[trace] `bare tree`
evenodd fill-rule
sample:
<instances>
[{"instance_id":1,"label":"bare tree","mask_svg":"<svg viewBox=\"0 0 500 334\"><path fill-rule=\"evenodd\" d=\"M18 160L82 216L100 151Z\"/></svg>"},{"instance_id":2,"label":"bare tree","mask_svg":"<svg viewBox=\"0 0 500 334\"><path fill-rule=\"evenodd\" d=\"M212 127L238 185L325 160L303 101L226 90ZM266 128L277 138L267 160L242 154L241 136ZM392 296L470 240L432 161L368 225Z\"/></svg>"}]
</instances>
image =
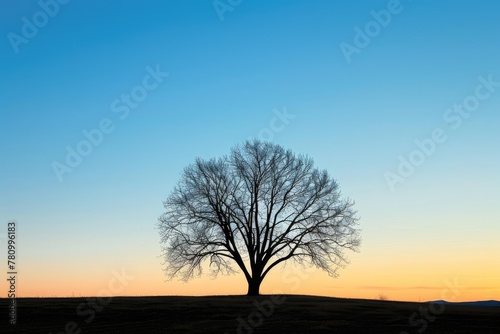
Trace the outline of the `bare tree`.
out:
<instances>
[{"instance_id":1,"label":"bare tree","mask_svg":"<svg viewBox=\"0 0 500 334\"><path fill-rule=\"evenodd\" d=\"M230 155L217 159L207 160L198 159L184 170L181 180L164 204L166 211L159 219L158 225L166 267L165 273L169 280L178 275L184 280L201 275L206 261L211 275L235 273L234 264L243 272L248 283L248 295L258 295L261 283L270 270L289 259L303 265L313 265L336 277L338 268L348 263L344 250L358 250L360 240L356 214L352 208L353 201L342 199L337 182L326 172L314 168L312 159L305 156L298 156L276 144L254 140L233 148Z\"/></svg>"}]
</instances>

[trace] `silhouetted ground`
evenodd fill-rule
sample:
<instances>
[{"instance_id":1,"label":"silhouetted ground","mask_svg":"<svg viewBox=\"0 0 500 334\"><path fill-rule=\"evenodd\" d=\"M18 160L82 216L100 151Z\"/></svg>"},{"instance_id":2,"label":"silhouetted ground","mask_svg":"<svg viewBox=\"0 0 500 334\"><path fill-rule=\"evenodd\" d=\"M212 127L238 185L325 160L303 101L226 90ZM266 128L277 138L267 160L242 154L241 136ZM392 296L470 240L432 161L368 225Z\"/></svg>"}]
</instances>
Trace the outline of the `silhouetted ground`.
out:
<instances>
[{"instance_id":1,"label":"silhouetted ground","mask_svg":"<svg viewBox=\"0 0 500 334\"><path fill-rule=\"evenodd\" d=\"M454 333L500 333L500 307L488 307L399 302L290 295L280 296L265 296L255 298L243 296L179 297L115 297L108 301L83 298L25 298L17 299L18 315L17 326L8 325L8 299L0 299L0 333L6 333L73 334L84 333L243 333L414 333Z\"/></svg>"}]
</instances>

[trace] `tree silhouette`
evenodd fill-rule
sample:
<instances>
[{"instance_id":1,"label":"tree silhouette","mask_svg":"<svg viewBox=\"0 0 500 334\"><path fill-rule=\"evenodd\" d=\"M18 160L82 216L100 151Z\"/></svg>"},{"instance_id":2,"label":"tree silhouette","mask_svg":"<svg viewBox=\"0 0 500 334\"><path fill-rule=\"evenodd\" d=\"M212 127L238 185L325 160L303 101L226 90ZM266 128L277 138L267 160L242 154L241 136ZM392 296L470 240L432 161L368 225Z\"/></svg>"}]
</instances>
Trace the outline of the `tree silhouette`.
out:
<instances>
[{"instance_id":1,"label":"tree silhouette","mask_svg":"<svg viewBox=\"0 0 500 334\"><path fill-rule=\"evenodd\" d=\"M165 273L168 279L179 276L186 281L203 273L203 265L207 260L209 272L213 275L235 273L234 264L242 270L248 283L248 295L258 295L261 283L267 274L277 265L289 260L305 265L313 265L336 277L338 268L348 263L343 250L357 250L360 242L357 220L352 201L342 199L337 182L326 172L314 168L312 159L305 156L298 156L276 144L254 140L233 148L230 155L217 159L206 160L198 159L184 170L180 181L164 204L166 211L159 219L158 225L166 266Z\"/></svg>"}]
</instances>

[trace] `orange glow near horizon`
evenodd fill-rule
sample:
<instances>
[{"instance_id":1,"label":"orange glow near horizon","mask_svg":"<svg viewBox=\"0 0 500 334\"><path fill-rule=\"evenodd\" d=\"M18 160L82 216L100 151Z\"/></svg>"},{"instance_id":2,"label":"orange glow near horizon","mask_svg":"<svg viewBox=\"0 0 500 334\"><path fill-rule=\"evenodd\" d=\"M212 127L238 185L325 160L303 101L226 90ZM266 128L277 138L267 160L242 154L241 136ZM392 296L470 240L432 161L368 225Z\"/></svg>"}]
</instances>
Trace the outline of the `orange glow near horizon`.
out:
<instances>
[{"instance_id":1,"label":"orange glow near horizon","mask_svg":"<svg viewBox=\"0 0 500 334\"><path fill-rule=\"evenodd\" d=\"M500 253L494 233L475 238L456 230L429 234L434 239L420 238L417 234L405 232L411 237L404 239L394 232L388 242L375 231L376 221L371 226L366 226L363 232L365 236L359 253L347 252L351 264L338 270L339 278L333 278L318 269L297 267L290 263L274 268L264 280L261 286L261 294L283 293L348 298L377 299L382 295L391 300L410 301L444 300L455 301L500 300L500 289L498 285L500 267L491 264L500 263ZM71 240L64 240L52 249L46 250L45 257L38 252L22 252L26 248L21 247L17 292L19 297L77 297L106 295L111 296L151 296L174 295L196 296L211 295L244 295L247 291L246 281L242 273L230 276L219 276L215 279L204 276L190 280L186 283L178 280L166 281L163 270L160 246L157 241L157 232L151 229L140 243L131 237L120 239L107 248L88 244L86 253L59 252L58 249L70 249ZM0 297L7 297L6 285L0 285Z\"/></svg>"},{"instance_id":2,"label":"orange glow near horizon","mask_svg":"<svg viewBox=\"0 0 500 334\"><path fill-rule=\"evenodd\" d=\"M390 300L409 301L424 301L445 299L451 301L500 300L500 291L494 279L488 277L500 277L500 270L472 264L462 265L436 266L434 271L421 272L418 260L413 262L387 258L386 262L377 261L373 258L363 258L361 254L356 254L352 259L352 263L344 269L339 270L339 278L333 278L321 271L310 268L306 269L292 265L278 267L265 278L261 287L261 294L300 294L347 298L378 299L382 295ZM54 277L53 273L19 275L19 297L61 297L110 296L148 296L171 295L199 296L208 295L241 295L246 293L246 282L242 273L231 276L219 276L215 279L204 276L186 282L178 281L166 281L159 264L151 266L133 267L118 267L93 273L81 271L63 275L62 272ZM469 274L473 268L474 275Z\"/></svg>"}]
</instances>

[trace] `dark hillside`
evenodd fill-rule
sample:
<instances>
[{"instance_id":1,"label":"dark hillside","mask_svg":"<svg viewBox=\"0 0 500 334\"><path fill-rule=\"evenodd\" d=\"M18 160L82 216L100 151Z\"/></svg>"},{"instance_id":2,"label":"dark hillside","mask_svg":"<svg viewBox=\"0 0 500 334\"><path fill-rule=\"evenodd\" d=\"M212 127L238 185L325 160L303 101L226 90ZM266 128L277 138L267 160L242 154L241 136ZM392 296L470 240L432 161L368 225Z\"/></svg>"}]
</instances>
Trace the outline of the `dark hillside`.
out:
<instances>
[{"instance_id":1,"label":"dark hillside","mask_svg":"<svg viewBox=\"0 0 500 334\"><path fill-rule=\"evenodd\" d=\"M272 333L424 333L456 334L461 333L500 333L500 307L491 307L445 304L433 304L353 299L343 299L309 296L287 295L254 297L238 296L182 297L117 297L107 300L80 298L18 298L18 325L12 326L6 325L8 317L7 307L8 300L0 298L1 322L2 333L35 333L39 334L82 333Z\"/></svg>"}]
</instances>

